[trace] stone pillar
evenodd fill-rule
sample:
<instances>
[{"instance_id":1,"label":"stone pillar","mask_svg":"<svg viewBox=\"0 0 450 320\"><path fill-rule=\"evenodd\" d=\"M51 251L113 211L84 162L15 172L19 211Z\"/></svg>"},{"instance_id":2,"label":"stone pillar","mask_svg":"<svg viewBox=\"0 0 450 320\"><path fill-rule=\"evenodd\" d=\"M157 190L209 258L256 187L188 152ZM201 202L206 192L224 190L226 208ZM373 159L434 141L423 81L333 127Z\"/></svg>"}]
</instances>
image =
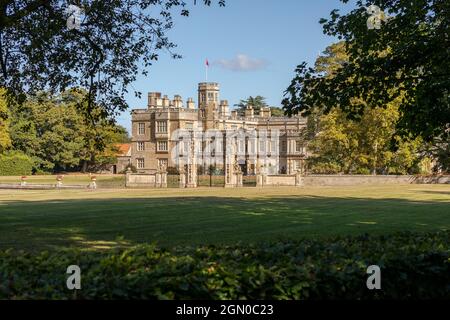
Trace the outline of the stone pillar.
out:
<instances>
[{"instance_id":1,"label":"stone pillar","mask_svg":"<svg viewBox=\"0 0 450 320\"><path fill-rule=\"evenodd\" d=\"M256 176L256 186L259 187L263 187L263 175L259 173Z\"/></svg>"},{"instance_id":2,"label":"stone pillar","mask_svg":"<svg viewBox=\"0 0 450 320\"><path fill-rule=\"evenodd\" d=\"M190 152L188 161L187 178L187 182L186 187L189 188L196 188L197 186L197 171L195 147L195 139L194 135L192 135L191 140Z\"/></svg>"},{"instance_id":3,"label":"stone pillar","mask_svg":"<svg viewBox=\"0 0 450 320\"><path fill-rule=\"evenodd\" d=\"M155 186L156 188L160 188L161 186L161 172L160 174L159 169L157 173L156 171L155 178Z\"/></svg>"},{"instance_id":4,"label":"stone pillar","mask_svg":"<svg viewBox=\"0 0 450 320\"><path fill-rule=\"evenodd\" d=\"M231 163L231 158L230 160L228 156L226 161L225 168L225 187L228 188L233 187L236 185L233 165Z\"/></svg>"},{"instance_id":5,"label":"stone pillar","mask_svg":"<svg viewBox=\"0 0 450 320\"><path fill-rule=\"evenodd\" d=\"M186 188L186 173L184 169L184 167L180 167L179 172L179 187L182 188Z\"/></svg>"},{"instance_id":6,"label":"stone pillar","mask_svg":"<svg viewBox=\"0 0 450 320\"><path fill-rule=\"evenodd\" d=\"M132 172L130 167L129 166L126 172L126 176L125 187L128 187L129 186L130 176Z\"/></svg>"},{"instance_id":7,"label":"stone pillar","mask_svg":"<svg viewBox=\"0 0 450 320\"><path fill-rule=\"evenodd\" d=\"M267 184L267 174L264 172L262 175L262 186L268 185Z\"/></svg>"},{"instance_id":8,"label":"stone pillar","mask_svg":"<svg viewBox=\"0 0 450 320\"><path fill-rule=\"evenodd\" d=\"M297 172L295 176L295 185L298 186L303 186L304 184L303 177L301 173L302 172Z\"/></svg>"},{"instance_id":9,"label":"stone pillar","mask_svg":"<svg viewBox=\"0 0 450 320\"><path fill-rule=\"evenodd\" d=\"M243 174L242 172L238 172L236 175L236 181L237 179L236 187L243 187Z\"/></svg>"},{"instance_id":10,"label":"stone pillar","mask_svg":"<svg viewBox=\"0 0 450 320\"><path fill-rule=\"evenodd\" d=\"M163 171L161 174L161 188L167 188L167 171Z\"/></svg>"}]
</instances>

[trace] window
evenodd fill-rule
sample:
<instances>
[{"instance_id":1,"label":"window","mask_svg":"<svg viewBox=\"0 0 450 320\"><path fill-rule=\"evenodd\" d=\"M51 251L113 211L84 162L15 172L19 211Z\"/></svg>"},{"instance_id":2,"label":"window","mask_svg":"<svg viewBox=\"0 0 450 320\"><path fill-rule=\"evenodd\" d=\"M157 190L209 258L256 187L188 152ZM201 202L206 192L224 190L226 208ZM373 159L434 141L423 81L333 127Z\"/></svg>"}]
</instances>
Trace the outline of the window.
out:
<instances>
[{"instance_id":1,"label":"window","mask_svg":"<svg viewBox=\"0 0 450 320\"><path fill-rule=\"evenodd\" d=\"M296 146L295 148L296 152L301 152L303 148L302 147L301 141L296 141Z\"/></svg>"},{"instance_id":2,"label":"window","mask_svg":"<svg viewBox=\"0 0 450 320\"><path fill-rule=\"evenodd\" d=\"M286 141L282 141L282 151L287 151L287 142Z\"/></svg>"},{"instance_id":3,"label":"window","mask_svg":"<svg viewBox=\"0 0 450 320\"><path fill-rule=\"evenodd\" d=\"M164 151L162 152L168 151L168 142L166 141L158 141L157 144L157 151Z\"/></svg>"},{"instance_id":4,"label":"window","mask_svg":"<svg viewBox=\"0 0 450 320\"><path fill-rule=\"evenodd\" d=\"M294 171L301 171L301 167L302 167L301 165L301 161L299 160L295 160L294 163Z\"/></svg>"},{"instance_id":5,"label":"window","mask_svg":"<svg viewBox=\"0 0 450 320\"><path fill-rule=\"evenodd\" d=\"M138 134L140 135L144 135L145 133L145 123L139 123L138 126Z\"/></svg>"},{"instance_id":6,"label":"window","mask_svg":"<svg viewBox=\"0 0 450 320\"><path fill-rule=\"evenodd\" d=\"M259 146L259 151L261 152L265 152L265 141L260 141Z\"/></svg>"},{"instance_id":7,"label":"window","mask_svg":"<svg viewBox=\"0 0 450 320\"><path fill-rule=\"evenodd\" d=\"M143 158L138 158L137 161L137 168L140 169L144 169L145 166L145 162Z\"/></svg>"},{"instance_id":8,"label":"window","mask_svg":"<svg viewBox=\"0 0 450 320\"><path fill-rule=\"evenodd\" d=\"M145 149L145 143L143 142L137 142L137 151L144 151Z\"/></svg>"},{"instance_id":9,"label":"window","mask_svg":"<svg viewBox=\"0 0 450 320\"><path fill-rule=\"evenodd\" d=\"M168 160L166 159L158 159L158 167L161 168L167 168L168 166Z\"/></svg>"},{"instance_id":10,"label":"window","mask_svg":"<svg viewBox=\"0 0 450 320\"><path fill-rule=\"evenodd\" d=\"M160 133L167 133L167 122L165 121L158 121L157 124L157 132Z\"/></svg>"},{"instance_id":11,"label":"window","mask_svg":"<svg viewBox=\"0 0 450 320\"><path fill-rule=\"evenodd\" d=\"M193 129L194 128L194 124L191 122L186 122L185 127L187 129Z\"/></svg>"}]
</instances>

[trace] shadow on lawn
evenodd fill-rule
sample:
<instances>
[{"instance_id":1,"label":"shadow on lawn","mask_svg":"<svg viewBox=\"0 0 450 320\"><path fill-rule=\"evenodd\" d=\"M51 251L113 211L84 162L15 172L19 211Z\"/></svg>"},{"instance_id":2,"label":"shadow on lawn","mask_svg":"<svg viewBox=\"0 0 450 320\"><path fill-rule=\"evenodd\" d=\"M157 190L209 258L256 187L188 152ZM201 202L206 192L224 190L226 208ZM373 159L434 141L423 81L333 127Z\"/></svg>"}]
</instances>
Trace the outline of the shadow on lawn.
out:
<instances>
[{"instance_id":1,"label":"shadow on lawn","mask_svg":"<svg viewBox=\"0 0 450 320\"><path fill-rule=\"evenodd\" d=\"M450 203L444 200L424 201L415 201L403 199L376 199L308 196L297 197L293 196L250 199L231 197L191 197L155 198L142 198L36 201L25 202L13 201L3 201L0 212L0 248L12 247L22 249L48 249L66 247L79 247L96 250L120 246L126 246L146 242L157 242L162 246L201 244L231 244L239 242L245 243L289 238L322 237L337 235L368 233L380 234L401 231L429 231L450 229Z\"/></svg>"}]
</instances>

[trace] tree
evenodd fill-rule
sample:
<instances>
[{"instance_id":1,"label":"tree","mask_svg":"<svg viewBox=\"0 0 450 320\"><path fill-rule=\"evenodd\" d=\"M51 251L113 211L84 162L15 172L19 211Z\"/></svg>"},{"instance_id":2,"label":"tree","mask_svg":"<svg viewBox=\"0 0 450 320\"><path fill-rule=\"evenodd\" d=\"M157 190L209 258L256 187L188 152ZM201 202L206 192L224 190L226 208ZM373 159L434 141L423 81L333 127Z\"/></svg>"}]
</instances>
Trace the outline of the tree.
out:
<instances>
[{"instance_id":1,"label":"tree","mask_svg":"<svg viewBox=\"0 0 450 320\"><path fill-rule=\"evenodd\" d=\"M122 142L129 137L125 129L116 125L110 120L101 117L102 109L94 107L90 113L79 112L79 105L87 103L84 97L88 93L84 90L72 89L61 94L53 96L46 92L42 92L35 96L29 96L23 104L16 104L12 110L10 127L13 149L21 151L35 159L36 169L46 171L73 170L83 169L83 171L99 169L106 165L114 163L117 151L114 146L115 143Z\"/></svg>"},{"instance_id":2,"label":"tree","mask_svg":"<svg viewBox=\"0 0 450 320\"><path fill-rule=\"evenodd\" d=\"M69 23L76 21L76 14L67 11L69 6L67 1L57 0L1 0L0 5L0 86L7 88L9 92L24 99L23 93L34 93L45 89L51 94L62 92L71 87L83 87L89 91L85 98L88 103L82 105L88 108L100 107L105 115L112 115L127 108L124 95L139 73L139 67L142 62L144 68L140 70L142 74L148 75L148 67L158 59L158 55L161 50L167 50L175 59L181 56L171 51L176 46L166 37L166 32L172 28L174 11L178 10L181 15L188 17L189 13L184 0L117 0L113 1L79 0L74 2L82 11L80 17L80 25L70 29ZM204 5L211 5L212 0L203 0ZM218 0L219 5L224 6L224 0ZM135 92L139 97L141 92Z\"/></svg>"},{"instance_id":3,"label":"tree","mask_svg":"<svg viewBox=\"0 0 450 320\"><path fill-rule=\"evenodd\" d=\"M360 119L367 108L382 108L397 97L401 97L399 108L400 115L396 131L405 136L420 136L429 141L436 137L447 138L450 133L450 49L449 28L450 4L449 0L420 0L416 1L404 0L357 0L355 9L349 13L341 16L338 10L332 10L330 20L322 19L324 33L345 40L345 45L349 60L334 70L334 77L325 77L321 71L308 67L305 62L296 67L296 75L287 89L283 105L288 114L302 113L308 116L315 107L330 112L336 105L351 119ZM378 4L391 18L382 24L381 29L368 30L367 25L368 14L366 9L369 4ZM361 103L351 103L353 98L361 98ZM349 0L340 0L345 3Z\"/></svg>"},{"instance_id":4,"label":"tree","mask_svg":"<svg viewBox=\"0 0 450 320\"><path fill-rule=\"evenodd\" d=\"M0 88L0 154L4 152L5 150L11 146L11 142L9 130L9 124L8 115L7 100L5 96L6 92L6 90Z\"/></svg>"},{"instance_id":5,"label":"tree","mask_svg":"<svg viewBox=\"0 0 450 320\"><path fill-rule=\"evenodd\" d=\"M278 107L270 107L271 113L272 116L276 117L280 117L284 116L284 113L283 109L282 109Z\"/></svg>"},{"instance_id":6,"label":"tree","mask_svg":"<svg viewBox=\"0 0 450 320\"><path fill-rule=\"evenodd\" d=\"M11 136L14 149L19 150L34 158L36 163L37 169L46 171L59 170L66 170L79 164L80 160L80 150L83 145L83 135L80 133L82 118L75 108L71 108L67 105L60 102L46 92L41 92L37 96L29 97L26 102L17 106L13 111L11 119Z\"/></svg>"},{"instance_id":7,"label":"tree","mask_svg":"<svg viewBox=\"0 0 450 320\"><path fill-rule=\"evenodd\" d=\"M267 107L266 98L263 97L259 95L258 95L254 97L250 95L247 99L239 100L241 101L237 104L234 105L238 108L238 112L243 115L247 106L252 106L254 110L255 114L259 114L260 109L263 107Z\"/></svg>"},{"instance_id":8,"label":"tree","mask_svg":"<svg viewBox=\"0 0 450 320\"><path fill-rule=\"evenodd\" d=\"M306 133L310 142L308 146L313 155L308 161L312 171L319 173L398 173L404 174L415 170L419 159L419 152L420 140L397 136L395 132L395 127L400 115L399 108L401 97L391 100L384 108L373 109L369 107L365 108L358 121L348 119L343 111L336 106L325 115L320 108L314 108L308 118L308 123ZM326 48L323 54L317 58L315 65L315 71L321 73L324 78L331 79L336 76L341 66L345 65L349 57L344 42L339 42ZM350 99L350 106L361 104L367 105L367 102L359 98ZM398 148L393 148L394 143Z\"/></svg>"}]
</instances>

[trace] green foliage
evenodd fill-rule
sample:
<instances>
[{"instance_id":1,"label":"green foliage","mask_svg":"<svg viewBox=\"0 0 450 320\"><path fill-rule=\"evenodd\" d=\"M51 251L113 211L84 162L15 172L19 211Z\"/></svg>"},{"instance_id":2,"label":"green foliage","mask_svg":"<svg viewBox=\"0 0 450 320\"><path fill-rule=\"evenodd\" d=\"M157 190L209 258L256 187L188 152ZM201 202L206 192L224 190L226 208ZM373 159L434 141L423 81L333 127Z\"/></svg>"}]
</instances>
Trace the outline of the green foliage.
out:
<instances>
[{"instance_id":1,"label":"green foliage","mask_svg":"<svg viewBox=\"0 0 450 320\"><path fill-rule=\"evenodd\" d=\"M399 106L402 98L397 98L389 102L382 108L369 108L365 99L353 98L350 102L349 108L363 103L368 108L362 109L358 120L349 118L346 112L342 108L336 107L325 113L319 108L312 109L308 119L308 123L306 131L307 139L311 141L308 146L313 155L308 161L310 170L315 173L348 173L367 174L374 173L397 174L418 173L418 166L420 154L421 140L405 136L401 137L396 134L396 125L400 117ZM330 46L325 50L324 55L319 56L316 62L316 70L327 78L334 78L338 71L349 59L343 41Z\"/></svg>"},{"instance_id":2,"label":"green foliage","mask_svg":"<svg viewBox=\"0 0 450 320\"><path fill-rule=\"evenodd\" d=\"M34 161L28 156L20 152L10 151L4 154L0 154L0 176L28 175L32 174L32 170L34 165Z\"/></svg>"},{"instance_id":3,"label":"green foliage","mask_svg":"<svg viewBox=\"0 0 450 320\"><path fill-rule=\"evenodd\" d=\"M284 110L280 108L276 107L270 107L271 113L271 115L275 117L279 117L284 116Z\"/></svg>"},{"instance_id":4,"label":"green foliage","mask_svg":"<svg viewBox=\"0 0 450 320\"><path fill-rule=\"evenodd\" d=\"M104 116L114 116L116 112L125 110L127 105L124 97L130 85L140 73L146 76L149 68L158 58L160 50L168 51L173 58L180 58L179 54L172 52L175 46L168 38L167 33L174 26L173 15L189 16L189 12L186 8L186 1L174 0L128 0L104 1L86 0L73 2L82 9L81 18L82 23L79 28L69 29L67 23L69 16L66 12L70 3L64 0L54 0L44 1L15 0L2 2L2 9L0 13L0 29L2 33L0 56L1 65L0 74L0 84L19 94L24 92L33 94L47 87L52 92L62 92L73 86L87 88L89 94L84 96L88 113L95 104L102 109ZM225 0L218 0L213 2L225 6ZM212 0L203 0L204 5L212 5ZM141 92L134 92L139 97Z\"/></svg>"},{"instance_id":5,"label":"green foliage","mask_svg":"<svg viewBox=\"0 0 450 320\"><path fill-rule=\"evenodd\" d=\"M96 171L116 161L116 150L113 144L129 140L128 135L125 129L103 118L100 108L93 108L90 113L86 113L84 109L79 107L83 102L86 91L73 89L60 95L53 96L47 93L42 92L34 96L29 96L24 103L10 106L10 132L13 149L22 151L34 159L36 166L34 170L47 172L63 170L89 170Z\"/></svg>"},{"instance_id":6,"label":"green foliage","mask_svg":"<svg viewBox=\"0 0 450 320\"><path fill-rule=\"evenodd\" d=\"M244 114L247 106L252 106L254 110L255 115L259 114L260 109L263 107L267 107L266 98L258 95L257 97L250 96L246 99L240 100L239 104L235 104L239 113L242 115Z\"/></svg>"},{"instance_id":7,"label":"green foliage","mask_svg":"<svg viewBox=\"0 0 450 320\"><path fill-rule=\"evenodd\" d=\"M123 174L127 173L128 169L130 169L132 173L137 173L137 169L134 165L130 164L126 166L125 169L118 173Z\"/></svg>"},{"instance_id":8,"label":"green foliage","mask_svg":"<svg viewBox=\"0 0 450 320\"><path fill-rule=\"evenodd\" d=\"M429 142L434 137L449 137L450 107L449 91L450 85L450 53L448 45L450 2L446 0L413 1L407 0L358 0L355 9L344 15L337 10L332 11L329 19L322 19L324 33L344 41L349 60L334 67L333 77L325 76L321 70L311 68L304 62L296 67L296 75L287 89L283 105L288 113L310 113L312 108L317 107L327 112L336 107L341 108L351 119L359 119L366 109L375 108L381 109L396 98L400 98L399 107L400 116L397 125L397 131L404 136L420 136ZM368 13L366 8L371 4L377 4L390 18L379 29L369 30L367 26ZM365 98L354 104L353 98ZM346 4L349 0L340 0Z\"/></svg>"},{"instance_id":9,"label":"green foliage","mask_svg":"<svg viewBox=\"0 0 450 320\"><path fill-rule=\"evenodd\" d=\"M179 247L171 249L161 249L154 245L142 245L130 248L96 252L70 250L35 253L10 250L0 251L0 299L202 299L382 299L416 299L449 298L450 294L450 231L437 233L421 234L406 233L387 236L373 236L343 237L325 240L282 241L247 245L223 246ZM79 265L82 273L82 289L75 295L65 287L67 267L73 264ZM368 290L366 286L366 268L371 265L377 265L381 267L382 290Z\"/></svg>"},{"instance_id":10,"label":"green foliage","mask_svg":"<svg viewBox=\"0 0 450 320\"><path fill-rule=\"evenodd\" d=\"M5 96L6 92L6 90L2 88L0 88L0 153L1 153L11 146L11 142L9 130L9 126L8 113L9 115L7 104L7 100Z\"/></svg>"}]
</instances>

